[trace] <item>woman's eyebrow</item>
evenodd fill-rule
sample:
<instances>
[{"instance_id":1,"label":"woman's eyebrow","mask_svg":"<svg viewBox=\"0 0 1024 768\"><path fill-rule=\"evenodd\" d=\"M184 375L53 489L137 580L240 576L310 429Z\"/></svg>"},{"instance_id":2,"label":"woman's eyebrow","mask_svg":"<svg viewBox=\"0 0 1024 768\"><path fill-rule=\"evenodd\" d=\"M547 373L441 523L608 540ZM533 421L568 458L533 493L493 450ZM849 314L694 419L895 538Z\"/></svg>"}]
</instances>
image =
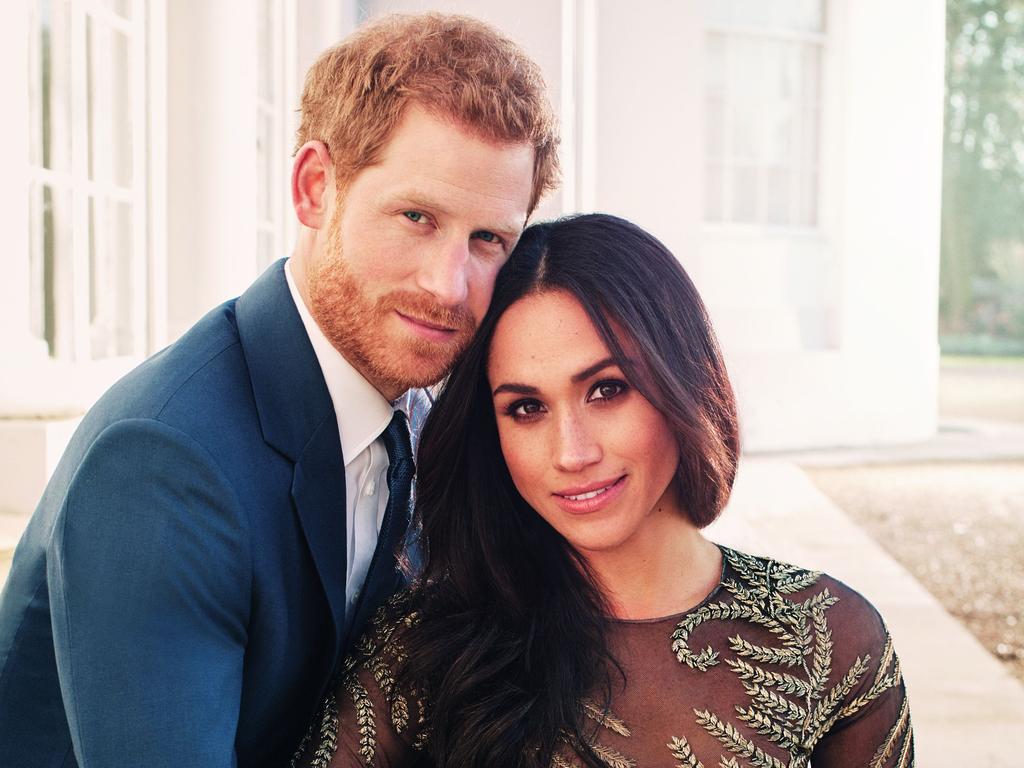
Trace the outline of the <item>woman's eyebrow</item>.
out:
<instances>
[{"instance_id":1,"label":"woman's eyebrow","mask_svg":"<svg viewBox=\"0 0 1024 768\"><path fill-rule=\"evenodd\" d=\"M613 357L609 357L597 362L572 376L570 380L574 383L579 383L589 378L608 367L617 366L618 362Z\"/></svg>"},{"instance_id":2,"label":"woman's eyebrow","mask_svg":"<svg viewBox=\"0 0 1024 768\"><path fill-rule=\"evenodd\" d=\"M515 394L528 395L535 395L539 394L539 389L534 386L516 383L503 383L493 390L492 397L504 392L510 392Z\"/></svg>"},{"instance_id":3,"label":"woman's eyebrow","mask_svg":"<svg viewBox=\"0 0 1024 768\"><path fill-rule=\"evenodd\" d=\"M572 375L570 380L574 383L579 383L588 379L606 368L618 366L618 361L612 357L607 357ZM508 392L516 394L536 396L541 392L536 386L518 383L503 383L493 390L492 397L504 392Z\"/></svg>"}]
</instances>

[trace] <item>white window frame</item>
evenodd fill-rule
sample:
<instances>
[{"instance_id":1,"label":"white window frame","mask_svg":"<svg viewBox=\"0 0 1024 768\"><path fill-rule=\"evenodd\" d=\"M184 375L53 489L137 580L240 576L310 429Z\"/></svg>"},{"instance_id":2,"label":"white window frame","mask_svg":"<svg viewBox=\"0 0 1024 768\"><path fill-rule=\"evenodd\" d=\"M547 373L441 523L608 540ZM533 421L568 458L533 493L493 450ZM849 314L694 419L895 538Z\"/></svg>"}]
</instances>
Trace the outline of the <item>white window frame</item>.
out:
<instances>
[{"instance_id":1,"label":"white window frame","mask_svg":"<svg viewBox=\"0 0 1024 768\"><path fill-rule=\"evenodd\" d=\"M728 93L723 100L723 155L714 158L705 150L705 185L710 165L718 165L721 169L720 207L723 217L711 219L705 209L704 226L709 229L741 229L748 228L801 236L819 236L825 225L825 174L824 163L831 78L829 60L835 23L834 2L823 0L824 32L805 32L788 29L709 23L705 27L705 39L715 36L725 37L725 82L729 84L735 59L729 39L765 40L818 46L819 54L816 149L814 163L809 165L798 162L790 162L784 166L787 170L814 175L814 221L809 225L797 224L800 201L799 195L790 192L788 223L769 222L766 214L767 172L774 167L757 158L736 158L730 156L731 131L730 103ZM749 167L755 170L757 177L756 214L753 220L731 218L734 185L733 172L738 167ZM703 104L707 107L708 100L705 94ZM804 125L803 121L798 121L797 129ZM705 188L705 203L708 192Z\"/></svg>"},{"instance_id":2,"label":"white window frame","mask_svg":"<svg viewBox=\"0 0 1024 768\"><path fill-rule=\"evenodd\" d=\"M90 347L90 326L89 201L105 202L109 200L131 204L132 235L130 260L132 301L131 328L133 348L126 358L139 359L148 352L151 341L149 323L150 276L148 251L149 241L149 198L148 147L149 133L148 94L152 86L148 77L148 44L152 30L147 27L148 13L147 0L131 0L131 17L127 19L115 13L99 0L66 0L70 23L70 103L71 167L69 172L55 171L28 162L26 176L30 185L46 184L70 193L72 210L71 275L71 307L68 345L51 356L71 362L88 362L94 360ZM129 41L129 63L132 118L132 177L130 187L120 187L110 182L89 179L88 156L89 125L86 34L88 17L125 35ZM28 35L37 34L38 27L26 24Z\"/></svg>"}]
</instances>

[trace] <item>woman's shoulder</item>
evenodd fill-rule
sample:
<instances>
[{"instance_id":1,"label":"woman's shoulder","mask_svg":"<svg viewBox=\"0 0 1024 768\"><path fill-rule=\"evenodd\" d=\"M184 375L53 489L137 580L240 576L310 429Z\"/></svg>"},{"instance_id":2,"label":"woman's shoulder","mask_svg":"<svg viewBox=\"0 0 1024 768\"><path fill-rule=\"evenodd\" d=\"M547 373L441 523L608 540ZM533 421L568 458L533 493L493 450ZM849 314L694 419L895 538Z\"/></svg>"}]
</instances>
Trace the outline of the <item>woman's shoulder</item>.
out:
<instances>
[{"instance_id":1,"label":"woman's shoulder","mask_svg":"<svg viewBox=\"0 0 1024 768\"><path fill-rule=\"evenodd\" d=\"M873 660L876 664L892 654L891 640L884 621L875 606L857 590L825 572L796 565L769 557L754 555L721 546L724 560L721 590L732 597L734 604L786 623L806 621L822 633L835 652L855 666L858 659L865 663Z\"/></svg>"},{"instance_id":2,"label":"woman's shoulder","mask_svg":"<svg viewBox=\"0 0 1024 768\"><path fill-rule=\"evenodd\" d=\"M749 630L733 625L727 629L732 657L727 662L756 695L763 695L783 689L802 694L817 702L806 722L813 724L811 744L830 738L858 721L887 731L885 750L902 741L902 752L913 747L900 662L883 619L870 601L850 586L824 572L723 547L723 580L713 609L748 626Z\"/></svg>"},{"instance_id":3,"label":"woman's shoulder","mask_svg":"<svg viewBox=\"0 0 1024 768\"><path fill-rule=\"evenodd\" d=\"M723 556L723 586L732 585L735 591L767 596L777 600L789 602L809 600L808 607L814 607L827 602L830 606L846 602L852 612L862 618L878 613L869 600L852 587L824 571L805 567L767 556L752 554L720 545Z\"/></svg>"}]
</instances>

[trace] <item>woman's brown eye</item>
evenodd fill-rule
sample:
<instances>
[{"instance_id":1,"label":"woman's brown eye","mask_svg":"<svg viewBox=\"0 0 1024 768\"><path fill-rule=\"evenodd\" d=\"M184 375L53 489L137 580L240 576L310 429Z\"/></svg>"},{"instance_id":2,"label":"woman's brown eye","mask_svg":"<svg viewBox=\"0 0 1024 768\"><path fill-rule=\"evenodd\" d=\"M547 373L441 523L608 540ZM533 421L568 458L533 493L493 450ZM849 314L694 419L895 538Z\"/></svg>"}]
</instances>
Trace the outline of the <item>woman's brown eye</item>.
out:
<instances>
[{"instance_id":1,"label":"woman's brown eye","mask_svg":"<svg viewBox=\"0 0 1024 768\"><path fill-rule=\"evenodd\" d=\"M626 389L626 384L619 382L604 382L596 385L591 396L591 400L608 400L618 396Z\"/></svg>"}]
</instances>

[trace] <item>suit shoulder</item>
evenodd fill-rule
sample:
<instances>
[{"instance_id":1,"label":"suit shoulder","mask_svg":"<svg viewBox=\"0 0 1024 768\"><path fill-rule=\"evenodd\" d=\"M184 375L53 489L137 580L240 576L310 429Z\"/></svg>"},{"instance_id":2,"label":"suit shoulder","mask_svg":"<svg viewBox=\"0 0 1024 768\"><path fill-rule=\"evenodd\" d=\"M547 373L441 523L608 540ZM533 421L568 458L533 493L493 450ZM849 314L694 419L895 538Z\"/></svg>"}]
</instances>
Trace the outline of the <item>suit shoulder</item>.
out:
<instances>
[{"instance_id":1,"label":"suit shoulder","mask_svg":"<svg viewBox=\"0 0 1024 768\"><path fill-rule=\"evenodd\" d=\"M179 339L139 365L111 387L97 403L93 410L109 419L129 417L158 418L173 400L189 394L189 383L206 371L215 370L217 375L209 378L209 382L222 382L225 386L224 371L244 367L234 315L234 301L224 304L211 311Z\"/></svg>"}]
</instances>

